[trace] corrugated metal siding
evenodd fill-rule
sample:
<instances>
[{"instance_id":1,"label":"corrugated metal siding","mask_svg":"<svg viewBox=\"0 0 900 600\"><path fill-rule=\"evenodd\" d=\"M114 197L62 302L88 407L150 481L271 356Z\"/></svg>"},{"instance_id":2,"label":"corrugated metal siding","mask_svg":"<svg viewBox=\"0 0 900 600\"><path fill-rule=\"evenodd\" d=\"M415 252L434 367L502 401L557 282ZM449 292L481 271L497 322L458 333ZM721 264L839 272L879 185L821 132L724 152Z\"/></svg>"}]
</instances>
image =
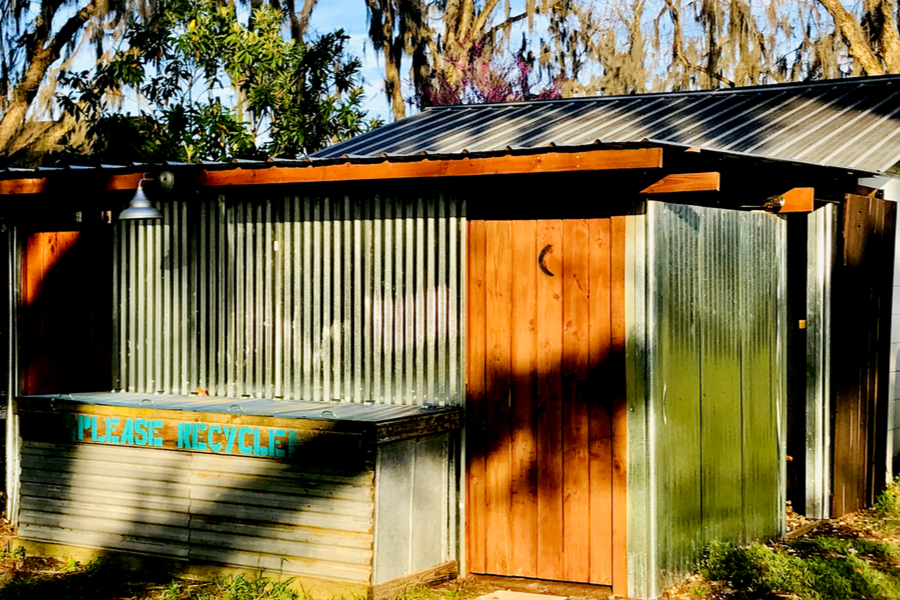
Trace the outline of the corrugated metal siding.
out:
<instances>
[{"instance_id":1,"label":"corrugated metal siding","mask_svg":"<svg viewBox=\"0 0 900 600\"><path fill-rule=\"evenodd\" d=\"M191 559L239 567L369 584L373 554L374 478L373 471L347 472L281 463L272 460L96 445L59 445L25 441L22 450L22 493L19 535L24 539L85 547L121 550L187 560Z\"/></svg>"},{"instance_id":2,"label":"corrugated metal siding","mask_svg":"<svg viewBox=\"0 0 900 600\"><path fill-rule=\"evenodd\" d=\"M321 158L392 155L439 154L502 151L508 146L514 149L588 145L599 139L605 142L633 142L651 140L773 158L883 172L900 161L900 102L900 77L888 76L720 90L629 96L584 98L511 104L474 105L430 108L415 116L320 151L315 156Z\"/></svg>"},{"instance_id":3,"label":"corrugated metal siding","mask_svg":"<svg viewBox=\"0 0 900 600\"><path fill-rule=\"evenodd\" d=\"M629 421L629 485L638 493L629 495L629 558L648 552L650 557L629 565L629 595L654 598L673 580L691 571L705 544L714 539L738 542L776 537L783 532L784 473L782 469L784 424L783 334L785 233L783 221L774 216L649 202L646 217L646 240L640 240L641 221L630 233L634 249L629 268L633 271L627 298L628 341Z\"/></svg>"},{"instance_id":4,"label":"corrugated metal siding","mask_svg":"<svg viewBox=\"0 0 900 600\"><path fill-rule=\"evenodd\" d=\"M218 396L248 396L308 400L369 401L404 404L462 404L461 368L463 317L464 203L438 194L414 197L374 194L368 197L203 197L194 202L168 201L159 205L166 219L161 223L121 222L116 226L116 341L115 388L133 392L186 394L198 387Z\"/></svg>"},{"instance_id":5,"label":"corrugated metal siding","mask_svg":"<svg viewBox=\"0 0 900 600\"><path fill-rule=\"evenodd\" d=\"M806 449L806 504L804 514L811 518L828 518L830 514L831 472L831 457L828 451L831 445L830 336L832 272L837 262L836 233L838 229L838 209L833 205L827 205L808 215L807 336Z\"/></svg>"},{"instance_id":6,"label":"corrugated metal siding","mask_svg":"<svg viewBox=\"0 0 900 600\"><path fill-rule=\"evenodd\" d=\"M455 520L451 518L455 496L449 463L451 439L449 435L444 434L405 440L379 447L376 466L376 528L373 585L412 573L416 573L456 558L455 548L451 548L449 532L453 530Z\"/></svg>"}]
</instances>

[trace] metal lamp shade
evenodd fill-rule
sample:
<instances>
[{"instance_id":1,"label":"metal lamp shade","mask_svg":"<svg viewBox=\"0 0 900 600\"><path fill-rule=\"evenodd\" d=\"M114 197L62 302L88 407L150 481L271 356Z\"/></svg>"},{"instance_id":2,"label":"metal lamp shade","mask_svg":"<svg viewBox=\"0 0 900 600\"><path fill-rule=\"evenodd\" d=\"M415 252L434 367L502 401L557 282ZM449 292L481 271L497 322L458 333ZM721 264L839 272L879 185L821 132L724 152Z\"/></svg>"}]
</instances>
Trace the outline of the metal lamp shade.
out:
<instances>
[{"instance_id":1,"label":"metal lamp shade","mask_svg":"<svg viewBox=\"0 0 900 600\"><path fill-rule=\"evenodd\" d=\"M119 215L119 220L134 220L139 219L158 220L163 218L161 212L152 207L144 192L141 184L139 184L135 196L130 202L128 208L124 209Z\"/></svg>"}]
</instances>

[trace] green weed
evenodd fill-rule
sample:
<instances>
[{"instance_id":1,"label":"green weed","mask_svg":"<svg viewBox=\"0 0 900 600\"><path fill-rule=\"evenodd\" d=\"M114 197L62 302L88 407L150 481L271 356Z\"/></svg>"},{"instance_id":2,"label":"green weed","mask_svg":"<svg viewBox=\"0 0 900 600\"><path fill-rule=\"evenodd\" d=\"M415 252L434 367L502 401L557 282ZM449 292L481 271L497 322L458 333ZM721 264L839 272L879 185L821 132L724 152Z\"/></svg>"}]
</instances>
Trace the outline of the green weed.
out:
<instances>
[{"instance_id":1,"label":"green weed","mask_svg":"<svg viewBox=\"0 0 900 600\"><path fill-rule=\"evenodd\" d=\"M807 540L797 540L789 542L790 547L811 551L835 552L845 556L856 554L868 555L880 558L900 558L900 546L890 542L881 543L858 539L846 539L827 537L820 537Z\"/></svg>"},{"instance_id":2,"label":"green weed","mask_svg":"<svg viewBox=\"0 0 900 600\"><path fill-rule=\"evenodd\" d=\"M883 518L900 515L900 476L889 483L884 491L877 496L873 507L878 515Z\"/></svg>"},{"instance_id":3,"label":"green weed","mask_svg":"<svg viewBox=\"0 0 900 600\"><path fill-rule=\"evenodd\" d=\"M876 544L867 542L822 538L811 542L807 549L829 552L826 556L812 555L808 559L782 552L775 552L771 548L757 544L742 548L718 542L710 544L700 565L700 572L708 579L726 581L747 600L769 598L777 591L787 592L809 600L841 600L873 598L891 598L900 596L900 584L895 577L872 568L859 554L888 557L897 555L897 548L892 544Z\"/></svg>"}]
</instances>

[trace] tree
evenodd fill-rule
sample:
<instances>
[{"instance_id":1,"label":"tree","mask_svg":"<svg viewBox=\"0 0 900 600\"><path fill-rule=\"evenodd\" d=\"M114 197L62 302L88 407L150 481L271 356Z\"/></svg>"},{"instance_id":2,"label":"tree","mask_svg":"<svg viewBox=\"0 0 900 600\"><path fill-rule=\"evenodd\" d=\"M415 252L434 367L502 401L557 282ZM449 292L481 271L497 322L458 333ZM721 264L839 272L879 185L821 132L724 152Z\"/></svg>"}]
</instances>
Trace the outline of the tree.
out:
<instances>
[{"instance_id":1,"label":"tree","mask_svg":"<svg viewBox=\"0 0 900 600\"><path fill-rule=\"evenodd\" d=\"M0 122L0 155L19 149L28 141L26 123L29 119L38 120L48 112L55 87L54 66L62 59L64 66L75 50L88 43L94 44L98 57L104 54L104 43L121 31L127 18L132 15L145 21L153 19L155 3L141 0L78 0L71 2L60 0L0 0ZM71 122L59 122L45 128L44 137L58 137L73 126Z\"/></svg>"},{"instance_id":2,"label":"tree","mask_svg":"<svg viewBox=\"0 0 900 600\"><path fill-rule=\"evenodd\" d=\"M61 74L60 81L69 93L57 96L66 113L87 126L84 142L64 137L68 149L62 158L71 159L73 154L89 154L98 159L108 155L113 160L221 160L235 157L298 156L358 133L367 126L360 105L363 93L357 79L360 62L345 55L346 35L339 31L306 43L283 39L281 32L283 20L281 12L265 5L252 9L248 25L239 24L234 6L221 6L212 0L172 2L152 25L133 21L126 32L127 48L92 70ZM138 114L122 113L122 99L127 92L139 97L146 105Z\"/></svg>"},{"instance_id":3,"label":"tree","mask_svg":"<svg viewBox=\"0 0 900 600\"><path fill-rule=\"evenodd\" d=\"M496 65L523 64L534 70L529 77L567 96L717 88L858 75L900 72L900 39L897 0L864 0L860 4L833 0L772 0L761 3L750 0L525 0L518 13L498 0L365 0L370 14L370 38L385 60L385 87L396 119L405 115L402 62L409 61L408 84L413 99L423 107L434 97L451 97L463 80L471 80L474 62L509 76L507 83L515 85L515 70ZM461 95L462 102L481 99Z\"/></svg>"}]
</instances>

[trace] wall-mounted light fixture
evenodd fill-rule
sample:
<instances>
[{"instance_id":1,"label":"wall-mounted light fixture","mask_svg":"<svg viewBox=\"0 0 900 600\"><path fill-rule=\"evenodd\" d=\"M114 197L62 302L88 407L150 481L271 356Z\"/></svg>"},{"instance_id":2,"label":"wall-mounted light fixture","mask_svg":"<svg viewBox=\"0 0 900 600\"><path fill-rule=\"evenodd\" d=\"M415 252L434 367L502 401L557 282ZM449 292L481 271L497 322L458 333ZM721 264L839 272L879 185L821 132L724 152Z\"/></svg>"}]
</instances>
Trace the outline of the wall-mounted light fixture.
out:
<instances>
[{"instance_id":1,"label":"wall-mounted light fixture","mask_svg":"<svg viewBox=\"0 0 900 600\"><path fill-rule=\"evenodd\" d=\"M149 181L153 181L157 182L159 188L167 191L171 189L174 184L174 177L172 173L168 171L161 171L158 176L154 178L146 175L139 181L135 195L129 203L129 206L119 214L119 220L160 220L164 217L160 211L152 207L144 191L143 186L144 182Z\"/></svg>"}]
</instances>

